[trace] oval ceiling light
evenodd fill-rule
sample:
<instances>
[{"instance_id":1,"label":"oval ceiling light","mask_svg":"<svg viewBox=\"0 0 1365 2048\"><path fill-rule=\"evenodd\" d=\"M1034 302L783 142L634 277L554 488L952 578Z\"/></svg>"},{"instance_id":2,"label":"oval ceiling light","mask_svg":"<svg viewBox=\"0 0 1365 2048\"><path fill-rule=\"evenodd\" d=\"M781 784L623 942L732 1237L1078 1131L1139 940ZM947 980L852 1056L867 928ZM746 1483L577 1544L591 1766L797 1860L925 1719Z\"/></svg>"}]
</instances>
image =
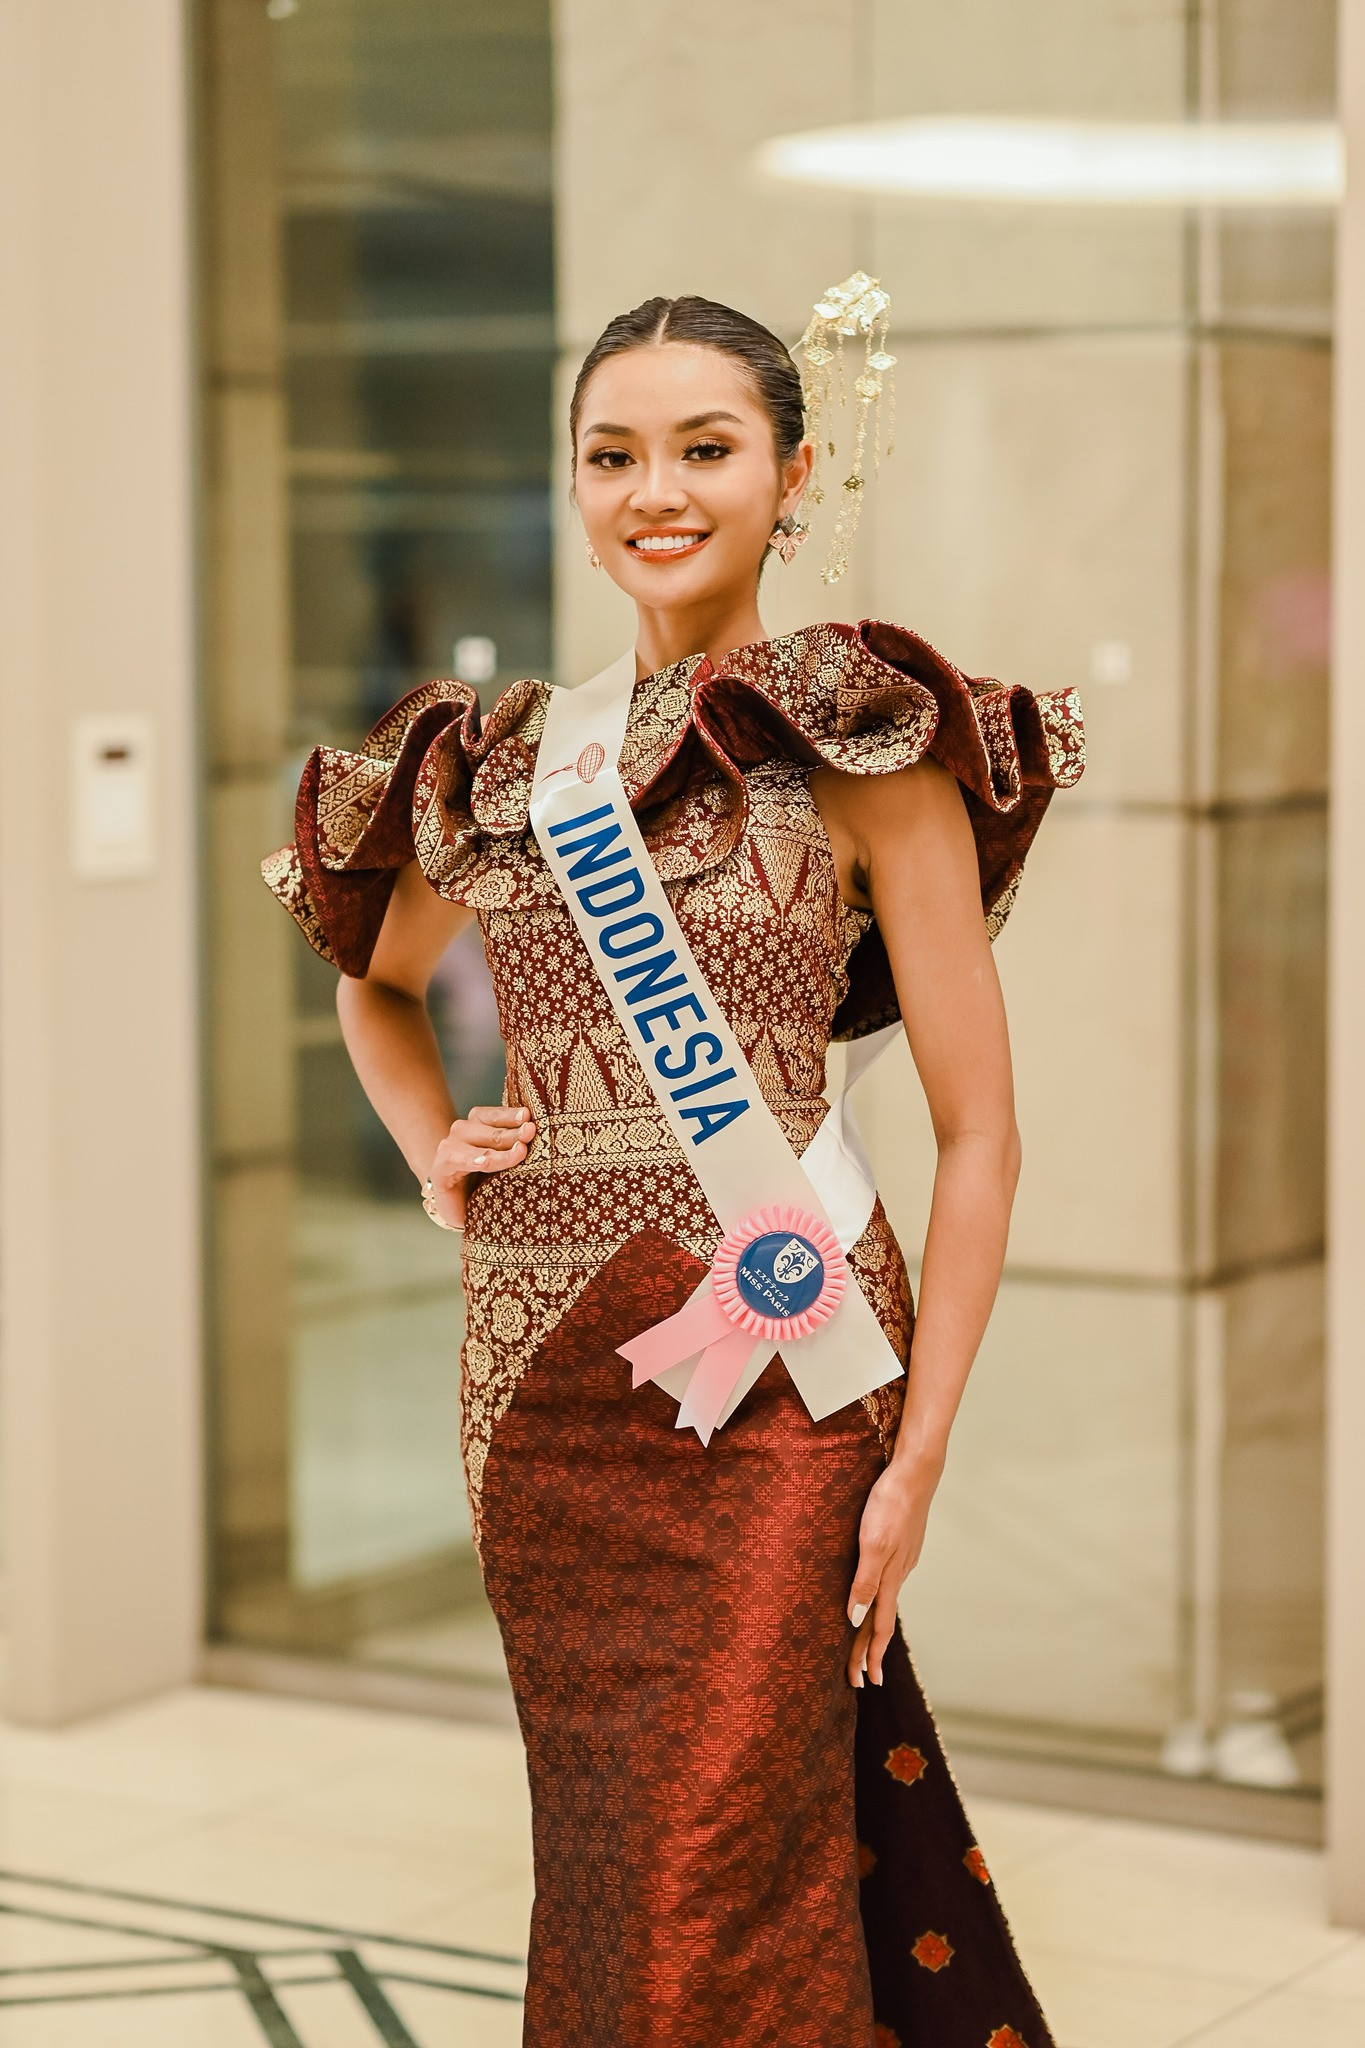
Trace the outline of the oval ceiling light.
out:
<instances>
[{"instance_id":1,"label":"oval ceiling light","mask_svg":"<svg viewBox=\"0 0 1365 2048\"><path fill-rule=\"evenodd\" d=\"M1334 122L1192 123L1151 124L950 116L865 124L775 137L756 151L756 166L767 179L930 200L1080 205L1263 207L1335 205L1346 183L1342 133Z\"/></svg>"}]
</instances>

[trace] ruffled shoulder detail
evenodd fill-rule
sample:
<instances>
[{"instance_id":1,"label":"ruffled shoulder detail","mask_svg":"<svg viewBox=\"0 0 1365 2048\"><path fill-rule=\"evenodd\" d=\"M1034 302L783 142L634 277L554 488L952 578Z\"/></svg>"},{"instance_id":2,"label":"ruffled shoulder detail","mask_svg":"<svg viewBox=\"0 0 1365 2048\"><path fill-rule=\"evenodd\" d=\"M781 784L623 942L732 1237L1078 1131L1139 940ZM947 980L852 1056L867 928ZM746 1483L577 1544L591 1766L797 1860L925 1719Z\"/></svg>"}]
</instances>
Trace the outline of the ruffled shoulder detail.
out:
<instances>
[{"instance_id":1,"label":"ruffled shoulder detail","mask_svg":"<svg viewBox=\"0 0 1365 2048\"><path fill-rule=\"evenodd\" d=\"M698 655L637 683L620 766L654 863L665 881L683 880L722 862L742 837L747 815L746 771L773 757L860 774L889 774L931 755L958 777L976 838L983 907L993 937L1008 913L1027 851L1053 791L1078 779L1085 759L1079 702L1071 690L1037 696L1021 688L964 676L916 634L888 624L824 624L733 652L716 668ZM529 827L529 800L550 686L528 679L511 686L484 720L472 687L437 681L411 693L388 713L356 753L319 747L307 762L297 798L295 843L263 863L264 877L319 953L353 975L366 971L398 870L415 858L438 893L481 910L533 908L556 891ZM873 925L853 958L849 995L835 1022L840 1035L857 1036L898 1014L883 946Z\"/></svg>"},{"instance_id":2,"label":"ruffled shoulder detail","mask_svg":"<svg viewBox=\"0 0 1365 2048\"><path fill-rule=\"evenodd\" d=\"M855 774L889 774L931 757L953 772L962 789L976 844L984 913L991 938L1002 928L1016 895L1025 859L1054 790L1074 785L1084 769L1084 733L1079 696L1070 689L1039 695L992 678L970 679L916 633L887 623L866 620L860 625L824 624L734 652L718 671L698 678L694 721L713 749L741 770L775 753ZM884 947L874 923L850 962L850 989L835 1019L835 1037L858 1037L898 1018L899 1010Z\"/></svg>"},{"instance_id":3,"label":"ruffled shoulder detail","mask_svg":"<svg viewBox=\"0 0 1365 2048\"><path fill-rule=\"evenodd\" d=\"M262 875L319 955L349 974L362 975L368 966L399 869L415 859L438 894L480 910L527 909L555 896L555 885L529 827L529 801L551 686L530 678L512 684L484 719L474 689L455 681L435 681L409 694L385 715L356 752L319 746L305 764L295 808L295 841L262 862ZM693 676L706 663L698 655L638 683L620 766L631 803L649 806L645 838L665 880L681 879L723 858L734 844L735 791L700 749L691 725ZM709 771L700 780L689 772L700 756Z\"/></svg>"},{"instance_id":4,"label":"ruffled shoulder detail","mask_svg":"<svg viewBox=\"0 0 1365 2048\"><path fill-rule=\"evenodd\" d=\"M516 844L500 862L492 852L501 827L500 812L515 808L515 786L523 768L528 781L544 719L549 687L530 680L511 686L484 721L474 688L456 681L434 681L408 694L383 717L357 752L317 747L306 761L295 806L295 841L261 863L264 879L320 955L349 974L364 975L399 871L417 858L434 887L457 902L489 875L509 865L508 894L516 892ZM479 818L474 817L474 788L481 770L495 757L497 762L480 793Z\"/></svg>"}]
</instances>

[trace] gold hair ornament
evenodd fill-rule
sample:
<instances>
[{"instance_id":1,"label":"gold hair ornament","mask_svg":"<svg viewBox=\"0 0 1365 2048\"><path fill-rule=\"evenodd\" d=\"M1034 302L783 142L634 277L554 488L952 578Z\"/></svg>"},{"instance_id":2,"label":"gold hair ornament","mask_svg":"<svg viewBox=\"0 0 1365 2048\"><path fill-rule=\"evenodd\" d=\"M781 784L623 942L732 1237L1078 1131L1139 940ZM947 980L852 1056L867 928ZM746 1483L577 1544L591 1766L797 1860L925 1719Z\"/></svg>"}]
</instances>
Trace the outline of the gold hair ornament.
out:
<instances>
[{"instance_id":1,"label":"gold hair ornament","mask_svg":"<svg viewBox=\"0 0 1365 2048\"><path fill-rule=\"evenodd\" d=\"M822 579L829 585L841 580L846 571L861 511L869 413L887 390L887 454L891 453L894 428L894 384L890 377L896 358L885 349L889 330L890 297L878 281L860 270L823 294L799 343L805 366L802 375L808 434L815 446L815 461L804 499L813 506L823 503L822 463L835 456L833 365L838 367L837 405L842 408L847 401L844 367L844 339L861 335L866 339L862 370L853 383L856 405L851 466L842 486L842 498ZM879 468L882 436L880 408L874 436L874 471Z\"/></svg>"}]
</instances>

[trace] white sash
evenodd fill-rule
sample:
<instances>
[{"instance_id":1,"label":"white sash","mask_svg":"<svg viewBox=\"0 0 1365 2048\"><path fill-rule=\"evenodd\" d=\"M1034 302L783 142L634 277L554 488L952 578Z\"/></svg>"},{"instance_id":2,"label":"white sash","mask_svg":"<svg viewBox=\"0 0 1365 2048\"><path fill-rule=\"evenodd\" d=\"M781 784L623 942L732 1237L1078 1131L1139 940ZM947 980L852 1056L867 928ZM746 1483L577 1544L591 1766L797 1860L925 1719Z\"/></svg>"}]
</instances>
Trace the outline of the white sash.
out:
<instances>
[{"instance_id":1,"label":"white sash","mask_svg":"<svg viewBox=\"0 0 1365 2048\"><path fill-rule=\"evenodd\" d=\"M895 1025L858 1043L850 1055L845 1087L799 1161L766 1102L738 1041L690 951L632 812L617 768L636 680L633 650L582 687L552 691L535 771L530 809L532 828L646 1079L724 1232L759 1208L788 1203L827 1222L846 1252L862 1236L876 1200L875 1184L846 1100L846 1091L896 1033ZM783 1349L783 1360L811 1416L818 1420L902 1374L903 1369L851 1270L846 1293L830 1322ZM720 1419L727 1420L779 1347L760 1341ZM673 1367L658 1383L682 1402L696 1360Z\"/></svg>"}]
</instances>

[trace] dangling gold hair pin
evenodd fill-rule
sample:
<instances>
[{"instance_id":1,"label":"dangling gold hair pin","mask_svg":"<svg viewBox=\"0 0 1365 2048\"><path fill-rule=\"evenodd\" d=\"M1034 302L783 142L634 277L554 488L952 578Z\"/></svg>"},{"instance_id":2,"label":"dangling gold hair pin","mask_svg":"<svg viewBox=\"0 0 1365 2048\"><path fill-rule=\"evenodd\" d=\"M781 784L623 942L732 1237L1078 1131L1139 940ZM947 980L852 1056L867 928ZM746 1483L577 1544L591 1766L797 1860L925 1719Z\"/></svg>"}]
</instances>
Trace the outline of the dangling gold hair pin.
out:
<instances>
[{"instance_id":1,"label":"dangling gold hair pin","mask_svg":"<svg viewBox=\"0 0 1365 2048\"><path fill-rule=\"evenodd\" d=\"M837 406L842 409L847 402L844 368L844 338L865 337L863 368L852 384L856 402L851 465L842 485L842 497L822 580L832 585L845 574L860 515L870 411L887 390L887 454L891 454L894 428L894 385L890 377L896 358L885 349L889 331L890 297L877 280L858 270L841 284L831 287L815 305L811 319L798 345L804 359L802 377L808 435L815 445L815 462L804 498L814 507L825 500L821 472L825 458L834 459L833 413L836 402L832 369L837 362ZM882 424L879 408L873 442L874 471L880 466Z\"/></svg>"}]
</instances>

